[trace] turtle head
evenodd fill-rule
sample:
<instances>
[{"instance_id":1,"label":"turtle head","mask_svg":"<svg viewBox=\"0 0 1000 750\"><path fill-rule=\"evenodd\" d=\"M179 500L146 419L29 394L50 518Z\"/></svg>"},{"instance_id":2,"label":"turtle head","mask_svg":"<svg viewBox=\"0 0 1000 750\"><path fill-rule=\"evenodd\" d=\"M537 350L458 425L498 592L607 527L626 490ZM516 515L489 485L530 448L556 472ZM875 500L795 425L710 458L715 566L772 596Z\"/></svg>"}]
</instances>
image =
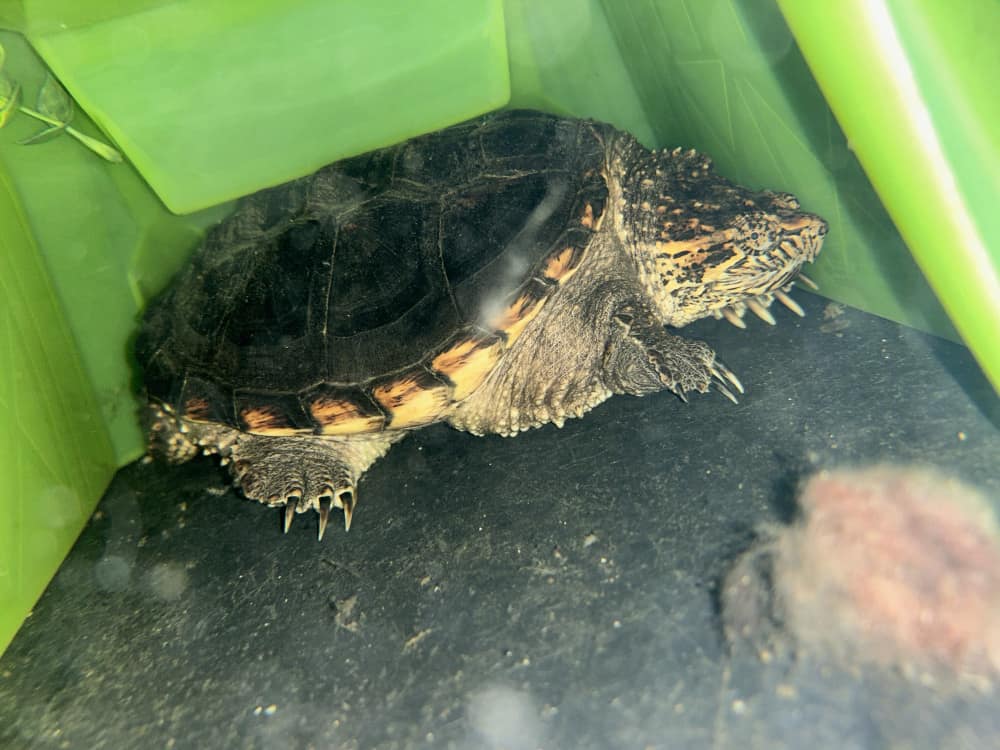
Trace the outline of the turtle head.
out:
<instances>
[{"instance_id":1,"label":"turtle head","mask_svg":"<svg viewBox=\"0 0 1000 750\"><path fill-rule=\"evenodd\" d=\"M632 158L632 168L624 170L622 189L622 230L641 267L643 278L667 324L681 326L709 315L741 318L748 306L769 318L765 309L776 296L798 312L798 306L785 295L805 263L816 259L828 228L823 218L801 210L797 198L787 193L749 190L716 175L708 158L696 151L645 152L645 158Z\"/></svg>"}]
</instances>

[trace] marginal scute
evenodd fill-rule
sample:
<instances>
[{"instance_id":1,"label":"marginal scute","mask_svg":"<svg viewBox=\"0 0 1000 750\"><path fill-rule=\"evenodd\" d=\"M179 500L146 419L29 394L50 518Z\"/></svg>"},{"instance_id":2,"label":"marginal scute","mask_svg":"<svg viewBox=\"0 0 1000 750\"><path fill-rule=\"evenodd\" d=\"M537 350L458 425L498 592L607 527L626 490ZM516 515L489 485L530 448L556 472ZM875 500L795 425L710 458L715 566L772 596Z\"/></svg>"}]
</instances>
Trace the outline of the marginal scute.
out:
<instances>
[{"instance_id":1,"label":"marginal scute","mask_svg":"<svg viewBox=\"0 0 1000 750\"><path fill-rule=\"evenodd\" d=\"M593 232L600 232L604 218L606 215L605 206L601 205L599 211L594 212L591 228ZM588 209L593 207L589 204L588 204Z\"/></svg>"},{"instance_id":2,"label":"marginal scute","mask_svg":"<svg viewBox=\"0 0 1000 750\"><path fill-rule=\"evenodd\" d=\"M492 328L505 334L508 345L513 344L532 320L538 315L553 290L542 282L536 279L532 279L519 289L514 299L491 323Z\"/></svg>"},{"instance_id":3,"label":"marginal scute","mask_svg":"<svg viewBox=\"0 0 1000 750\"><path fill-rule=\"evenodd\" d=\"M203 397L195 396L186 399L183 404L182 416L190 421L203 422L211 421L212 407L208 399Z\"/></svg>"},{"instance_id":4,"label":"marginal scute","mask_svg":"<svg viewBox=\"0 0 1000 750\"><path fill-rule=\"evenodd\" d=\"M385 416L371 400L358 388L340 388L333 386L323 386L305 397L308 411L323 435L343 435L367 433L380 431L385 426Z\"/></svg>"},{"instance_id":5,"label":"marginal scute","mask_svg":"<svg viewBox=\"0 0 1000 750\"><path fill-rule=\"evenodd\" d=\"M558 251L554 252L546 259L542 269L542 276L546 279L558 283L565 283L575 272L583 259L585 252L583 248L570 246Z\"/></svg>"},{"instance_id":6,"label":"marginal scute","mask_svg":"<svg viewBox=\"0 0 1000 750\"><path fill-rule=\"evenodd\" d=\"M442 351L432 359L430 365L435 372L448 379L452 385L452 398L456 401L463 400L474 392L485 380L499 361L505 348L503 340L500 336L467 333L454 340Z\"/></svg>"},{"instance_id":7,"label":"marginal scute","mask_svg":"<svg viewBox=\"0 0 1000 750\"><path fill-rule=\"evenodd\" d=\"M236 427L246 433L274 436L290 436L312 431L312 422L296 396L289 394L278 394L249 391L237 391L233 398L236 414Z\"/></svg>"},{"instance_id":8,"label":"marginal scute","mask_svg":"<svg viewBox=\"0 0 1000 750\"><path fill-rule=\"evenodd\" d=\"M436 421L442 413L452 402L452 391L451 387L437 379L432 373L422 367L418 367L374 385L371 390L372 396L390 416L390 422L388 426L392 429L403 429L425 425Z\"/></svg>"},{"instance_id":9,"label":"marginal scute","mask_svg":"<svg viewBox=\"0 0 1000 750\"><path fill-rule=\"evenodd\" d=\"M245 406L241 408L238 415L241 429L246 432L264 435L287 436L294 435L300 432L291 421L286 413L282 412L277 406L270 404L257 406Z\"/></svg>"},{"instance_id":10,"label":"marginal scute","mask_svg":"<svg viewBox=\"0 0 1000 750\"><path fill-rule=\"evenodd\" d=\"M189 422L234 424L236 418L234 410L232 391L222 385L194 375L189 375L183 379L176 402L178 415Z\"/></svg>"}]
</instances>

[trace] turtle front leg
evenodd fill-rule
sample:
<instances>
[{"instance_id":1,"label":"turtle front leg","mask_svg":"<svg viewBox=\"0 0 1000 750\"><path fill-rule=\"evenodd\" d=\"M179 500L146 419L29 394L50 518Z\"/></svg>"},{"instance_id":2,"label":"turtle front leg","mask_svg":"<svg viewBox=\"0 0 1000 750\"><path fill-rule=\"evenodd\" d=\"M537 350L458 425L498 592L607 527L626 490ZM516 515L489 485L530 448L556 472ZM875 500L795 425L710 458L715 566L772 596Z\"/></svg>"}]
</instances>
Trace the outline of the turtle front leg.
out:
<instances>
[{"instance_id":1,"label":"turtle front leg","mask_svg":"<svg viewBox=\"0 0 1000 750\"><path fill-rule=\"evenodd\" d=\"M688 391L706 392L713 387L735 403L736 398L731 389L743 393L743 387L738 378L718 360L714 351L704 342L687 339L668 333L651 312L640 304L629 304L618 309L612 317L611 334L602 361L604 381L609 389L617 393L644 395L668 388L686 402Z\"/></svg>"},{"instance_id":2,"label":"turtle front leg","mask_svg":"<svg viewBox=\"0 0 1000 750\"><path fill-rule=\"evenodd\" d=\"M230 468L235 481L246 497L273 506L285 506L284 531L288 531L295 514L314 509L319 513L319 540L323 537L331 507L341 508L344 513L345 528L349 529L357 499L356 484L366 469L387 452L391 445L401 439L404 432L339 437L313 436L268 436L240 433L229 449Z\"/></svg>"}]
</instances>

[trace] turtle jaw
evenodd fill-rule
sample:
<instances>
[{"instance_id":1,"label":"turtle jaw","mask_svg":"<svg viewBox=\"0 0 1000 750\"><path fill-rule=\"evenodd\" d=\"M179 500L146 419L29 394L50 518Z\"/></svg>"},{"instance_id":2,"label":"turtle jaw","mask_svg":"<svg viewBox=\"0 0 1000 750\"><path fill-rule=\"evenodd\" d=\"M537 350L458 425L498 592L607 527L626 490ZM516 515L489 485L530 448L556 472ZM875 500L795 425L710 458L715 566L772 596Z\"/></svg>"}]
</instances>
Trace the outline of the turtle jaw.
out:
<instances>
[{"instance_id":1,"label":"turtle jaw","mask_svg":"<svg viewBox=\"0 0 1000 750\"><path fill-rule=\"evenodd\" d=\"M768 309L775 299L799 317L804 317L805 311L789 294L797 282L816 291L819 286L801 271L806 263L813 263L821 250L829 226L822 218L813 214L801 213L789 217L782 225L783 231L776 244L765 257L779 261L779 266L765 269L760 275L758 282L749 286L756 293L744 294L728 304L716 306L710 313L716 318L724 318L737 327L746 328L743 318L748 309L769 325L776 325L776 320Z\"/></svg>"},{"instance_id":2,"label":"turtle jaw","mask_svg":"<svg viewBox=\"0 0 1000 750\"><path fill-rule=\"evenodd\" d=\"M801 273L803 265L814 262L820 251L828 228L826 222L818 216L802 212L781 212L763 241L764 231L744 231L729 229L704 239L709 249L679 257L678 271L671 276L679 282L673 291L676 303L667 323L679 327L708 316L726 319L738 327L744 328L743 318L747 309L771 325L777 323L768 309L776 299L797 315L804 316L804 311L788 294L800 278L803 284L814 289L816 284Z\"/></svg>"}]
</instances>

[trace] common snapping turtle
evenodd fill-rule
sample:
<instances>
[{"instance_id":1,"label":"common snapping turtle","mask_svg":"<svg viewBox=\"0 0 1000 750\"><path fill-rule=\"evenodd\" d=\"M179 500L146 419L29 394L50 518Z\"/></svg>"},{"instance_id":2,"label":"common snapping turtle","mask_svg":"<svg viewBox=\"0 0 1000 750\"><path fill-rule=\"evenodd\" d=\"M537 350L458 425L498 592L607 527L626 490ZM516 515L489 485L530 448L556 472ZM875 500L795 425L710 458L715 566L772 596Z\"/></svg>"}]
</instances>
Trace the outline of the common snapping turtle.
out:
<instances>
[{"instance_id":1,"label":"common snapping turtle","mask_svg":"<svg viewBox=\"0 0 1000 750\"><path fill-rule=\"evenodd\" d=\"M583 414L615 393L642 395L668 388L680 397L714 387L729 398L743 386L707 344L667 331L712 314L741 325L746 308L766 317L775 297L800 313L786 293L804 265L818 254L828 225L788 194L742 188L715 174L709 159L694 151L649 151L628 134L605 124L526 111L507 110L324 167L310 176L250 195L230 218L215 227L172 286L149 306L135 350L145 375L151 452L180 463L200 453L221 454L246 497L285 509L286 532L296 512L317 509L321 539L332 507L342 508L349 528L360 476L397 441L414 429L439 421L473 433L506 435Z\"/></svg>"}]
</instances>

